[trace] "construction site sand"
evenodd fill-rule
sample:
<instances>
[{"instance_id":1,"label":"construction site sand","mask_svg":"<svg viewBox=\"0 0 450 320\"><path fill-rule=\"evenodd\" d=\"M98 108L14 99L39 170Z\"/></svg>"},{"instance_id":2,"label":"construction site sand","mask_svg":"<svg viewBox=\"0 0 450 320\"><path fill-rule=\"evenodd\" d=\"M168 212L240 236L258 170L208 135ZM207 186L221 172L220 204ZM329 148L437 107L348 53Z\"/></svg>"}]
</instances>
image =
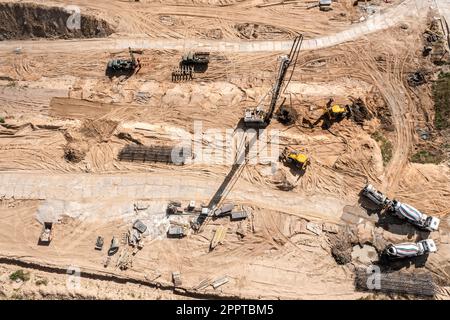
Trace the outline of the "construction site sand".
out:
<instances>
[{"instance_id":1,"label":"construction site sand","mask_svg":"<svg viewBox=\"0 0 450 320\"><path fill-rule=\"evenodd\" d=\"M414 58L421 48L420 37L425 22L419 19L404 29L396 27L353 43L302 54L291 83L286 92L303 118L317 119L330 95L340 103L347 103L349 96L364 98L370 111L376 114L382 106L374 97L379 94L391 110L395 131L389 136L395 146L394 157L385 169L382 162L380 147L369 135L379 128L378 122L366 122L363 127L346 120L333 126L330 132L317 128L312 130L298 126L287 128L275 122L270 127L281 130L281 144L304 149L312 157L312 164L301 178L279 163L261 163L246 167L226 199L254 208L252 216L243 226L249 231L243 240L235 233L239 225L224 219L208 223L202 233L182 239L160 239L167 227L164 208L169 200L208 202L229 171L229 166L196 164L177 167L161 164L119 162L116 155L128 142L115 136L120 132L127 132L144 143L166 142L184 130L192 133L194 120L203 120L204 128L234 128L245 107L255 105L271 86L277 66L275 53L221 54L211 69L191 83L170 83L168 65L174 65L182 53L145 51L143 55L153 62L131 79L107 79L104 75L104 64L112 55L99 48L81 54L69 52L14 55L1 53L5 62L2 73L13 80L4 80L0 92L1 110L6 116L8 127L3 127L0 142L1 195L4 199L1 210L0 247L2 256L65 269L72 264L96 274L110 274L144 280L155 273L162 273L157 281L170 288L171 272L181 271L185 288L195 287L205 276L204 269L213 279L227 274L231 282L215 291L211 287L200 293L206 296L235 296L249 298L325 298L350 299L366 296L354 290L352 265L338 266L332 257L326 236L303 232L296 219L307 218L317 223L352 224L341 218L348 208L358 206L358 193L369 179L389 195L404 200L423 211L443 218L441 231L430 236L438 242L439 252L429 258L426 268L445 280L449 273L448 214L450 188L448 166L409 164L408 155L414 143L414 122L418 120L420 111L411 101L409 89L404 85L404 74L422 63ZM113 235L120 236L136 218L144 219L153 231L153 238L137 256L131 269L123 271L103 267L105 254L93 250L97 235L105 236L106 247ZM126 12L130 13L117 27L124 32L159 32L158 36L177 37L176 29L143 24L141 14L155 10L151 6L136 13L125 4L99 1L94 4L77 1L97 14ZM88 150L85 159L78 163L64 161L64 147L67 143L67 132L75 138L73 143L86 140ZM54 239L49 247L36 246L42 219L63 219L55 228ZM88 138L82 130L87 116L100 119L97 125L109 128L111 120L119 124L106 136ZM209 253L209 243L218 225L228 226L225 243ZM373 218L365 216L363 210L353 210L358 225L373 224ZM272 19L275 26L292 28L305 25L285 19ZM288 179L296 186L291 192L277 189L278 179ZM188 17L190 9L178 5L154 13L174 14L180 10ZM390 241L412 240L406 235L397 235L386 231L382 237ZM143 212L135 212L134 204L143 200L151 206ZM235 13L248 3L242 2L229 9ZM268 20L266 14L259 12L254 19ZM211 8L196 10L204 15L211 15ZM432 106L425 101L421 107L432 113ZM223 24L223 33L235 38ZM56 61L49 67L43 68L45 61ZM123 51L113 54L119 56L127 53ZM274 167L278 174L271 176Z\"/></svg>"}]
</instances>

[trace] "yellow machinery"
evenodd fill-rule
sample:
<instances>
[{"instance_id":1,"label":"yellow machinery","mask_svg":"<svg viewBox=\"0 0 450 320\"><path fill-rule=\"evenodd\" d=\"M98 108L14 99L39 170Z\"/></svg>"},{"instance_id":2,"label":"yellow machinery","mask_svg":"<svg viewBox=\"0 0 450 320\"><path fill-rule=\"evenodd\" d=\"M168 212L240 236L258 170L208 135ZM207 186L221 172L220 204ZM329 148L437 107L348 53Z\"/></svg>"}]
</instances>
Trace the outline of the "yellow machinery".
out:
<instances>
[{"instance_id":1,"label":"yellow machinery","mask_svg":"<svg viewBox=\"0 0 450 320\"><path fill-rule=\"evenodd\" d=\"M343 106L336 104L332 105L334 99L330 99L327 104L325 112L330 120L338 120L342 119L348 115L350 111L350 110L348 105L344 106Z\"/></svg>"},{"instance_id":2,"label":"yellow machinery","mask_svg":"<svg viewBox=\"0 0 450 320\"><path fill-rule=\"evenodd\" d=\"M306 155L298 151L293 150L289 150L287 147L283 152L282 157L282 161L293 164L294 165L301 170L305 170L306 168L310 163L309 157Z\"/></svg>"}]
</instances>

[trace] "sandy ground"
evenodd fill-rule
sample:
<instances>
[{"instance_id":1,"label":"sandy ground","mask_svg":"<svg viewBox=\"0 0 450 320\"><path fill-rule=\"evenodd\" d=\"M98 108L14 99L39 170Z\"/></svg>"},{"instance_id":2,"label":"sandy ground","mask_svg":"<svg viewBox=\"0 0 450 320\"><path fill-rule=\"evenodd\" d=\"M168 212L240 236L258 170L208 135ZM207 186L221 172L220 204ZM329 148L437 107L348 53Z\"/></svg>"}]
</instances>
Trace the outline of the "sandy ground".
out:
<instances>
[{"instance_id":1,"label":"sandy ground","mask_svg":"<svg viewBox=\"0 0 450 320\"><path fill-rule=\"evenodd\" d=\"M126 50L111 50L108 43L115 38L142 37L168 40L185 39L221 41L287 41L297 32L303 32L308 40L359 27L363 12L345 1L337 2L333 11L324 13L297 1L284 5L272 5L267 1L191 1L129 3L118 1L73 1L85 12L104 19L117 31L113 35L77 52L70 48L75 44L82 45L92 40L56 40L25 40L23 53L12 53L10 48L20 46L21 40L5 41L5 49L0 48L0 115L6 119L0 126L0 254L1 289L5 298L116 298L116 290L123 299L139 298L220 297L301 299L357 299L369 295L355 290L353 282L354 268L369 263L356 260L345 265L338 265L331 254L333 232L327 232L323 222L337 228L349 228L356 237L356 243L372 245L378 249L385 243L420 239L424 235L398 223L387 229L376 225L378 219L361 208L359 191L369 180L387 194L442 219L441 230L430 235L438 244L439 251L430 257L424 266L408 266L405 272L430 271L440 283L440 298L447 298L449 282L450 180L448 161L438 165L410 163L410 156L419 139L417 128L432 127L433 107L430 84L414 88L407 85L406 76L420 68L434 74L439 68L421 56L422 35L429 21L424 10L420 16L406 17L385 30L377 32L368 29L356 40L325 48L302 52L290 82L283 95L299 115L297 123L289 127L273 121L268 130L279 130L280 149L289 146L302 150L311 157L311 164L303 176L285 166L269 153L242 168L222 194L227 200L250 210L250 218L243 222L233 222L226 218L207 221L199 234L192 233L182 239L167 239L165 235L169 221L164 211L170 200L209 203L230 171L230 163L194 162L183 166L119 161L118 154L129 142L123 133L145 145L159 144L172 145L185 139L203 146L204 150L221 150L220 143L206 132L211 128L222 132L235 129L246 107L253 106L270 90L277 67L278 50L247 51L213 50L209 68L191 81L173 83L169 74L179 61L182 51L173 48L145 49L139 56L144 67L132 77L107 78L104 65L112 57L127 56ZM124 271L115 267L116 255L105 269L106 249L113 236L120 238L137 218L143 220L151 231L144 247L134 257L132 267ZM338 103L349 103L350 98L361 98L373 117L359 124L347 119L325 130L318 125L311 129L304 123L317 121L330 96ZM63 288L69 266L80 268L85 275L78 293ZM37 242L44 220L58 220L50 246L39 246ZM394 145L391 160L384 164L380 146L372 137L379 131ZM19 268L29 270L33 277L23 284L10 281L7 275ZM230 281L219 288L194 289L204 279L214 280L226 275ZM227 228L224 243L210 252L210 242L219 226ZM374 4L385 12L406 12L397 2ZM78 163L64 159L68 147L84 155ZM183 284L174 291L171 273L181 271ZM103 251L94 251L95 239L100 235L106 239ZM195 121L202 121L203 135L194 136ZM36 277L49 277L48 285L36 285ZM313 233L306 225L325 230ZM240 33L235 24L247 24ZM290 191L283 191L279 185L290 185ZM184 224L192 217L180 217ZM47 4L63 5L59 0Z\"/></svg>"}]
</instances>

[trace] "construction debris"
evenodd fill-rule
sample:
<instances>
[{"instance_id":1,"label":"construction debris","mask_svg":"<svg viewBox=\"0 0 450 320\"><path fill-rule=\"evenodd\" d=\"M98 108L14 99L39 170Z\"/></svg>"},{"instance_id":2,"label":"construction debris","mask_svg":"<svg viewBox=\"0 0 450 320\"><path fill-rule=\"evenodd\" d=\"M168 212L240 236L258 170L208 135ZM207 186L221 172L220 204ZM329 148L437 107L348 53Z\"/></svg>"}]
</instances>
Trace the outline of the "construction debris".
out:
<instances>
[{"instance_id":1,"label":"construction debris","mask_svg":"<svg viewBox=\"0 0 450 320\"><path fill-rule=\"evenodd\" d=\"M219 278L215 280L212 284L213 288L216 289L225 284L229 282L229 278L225 276L220 278Z\"/></svg>"},{"instance_id":2,"label":"construction debris","mask_svg":"<svg viewBox=\"0 0 450 320\"><path fill-rule=\"evenodd\" d=\"M105 268L108 267L111 261L111 256L107 256L105 259L103 264Z\"/></svg>"},{"instance_id":3,"label":"construction debris","mask_svg":"<svg viewBox=\"0 0 450 320\"><path fill-rule=\"evenodd\" d=\"M191 151L187 148L180 148L178 151L175 146L153 146L131 145L126 145L120 152L118 156L120 161L128 161L155 162L170 163L174 164L181 165L185 164L187 159L191 158Z\"/></svg>"},{"instance_id":4,"label":"construction debris","mask_svg":"<svg viewBox=\"0 0 450 320\"><path fill-rule=\"evenodd\" d=\"M177 82L184 81L193 80L194 70L194 66L189 66L183 65L179 67L176 67L172 72L172 82Z\"/></svg>"},{"instance_id":5,"label":"construction debris","mask_svg":"<svg viewBox=\"0 0 450 320\"><path fill-rule=\"evenodd\" d=\"M217 245L222 244L225 238L227 230L226 227L222 226L219 226L216 230L214 235L211 241L210 246L210 250L213 250Z\"/></svg>"},{"instance_id":6,"label":"construction debris","mask_svg":"<svg viewBox=\"0 0 450 320\"><path fill-rule=\"evenodd\" d=\"M123 248L120 253L116 264L116 267L120 269L121 270L125 270L132 267L132 263L133 255L125 248Z\"/></svg>"},{"instance_id":7,"label":"construction debris","mask_svg":"<svg viewBox=\"0 0 450 320\"><path fill-rule=\"evenodd\" d=\"M179 271L177 271L172 273L172 279L175 287L178 287L182 285L181 275Z\"/></svg>"},{"instance_id":8,"label":"construction debris","mask_svg":"<svg viewBox=\"0 0 450 320\"><path fill-rule=\"evenodd\" d=\"M306 226L306 229L319 236L322 234L322 226L318 224L310 222L308 222Z\"/></svg>"},{"instance_id":9,"label":"construction debris","mask_svg":"<svg viewBox=\"0 0 450 320\"><path fill-rule=\"evenodd\" d=\"M335 225L328 223L323 223L322 228L323 231L326 232L336 234L339 232L339 227L336 225Z\"/></svg>"},{"instance_id":10,"label":"construction debris","mask_svg":"<svg viewBox=\"0 0 450 320\"><path fill-rule=\"evenodd\" d=\"M355 272L355 286L357 290L367 291L371 291L371 290L385 293L408 294L420 296L434 296L436 293L436 287L433 281L433 279L430 273L414 273L398 272L374 274L364 269L357 269Z\"/></svg>"},{"instance_id":11,"label":"construction debris","mask_svg":"<svg viewBox=\"0 0 450 320\"><path fill-rule=\"evenodd\" d=\"M202 290L203 290L207 288L212 283L212 279L211 278L207 278L203 280L197 285L191 289L195 291Z\"/></svg>"}]
</instances>

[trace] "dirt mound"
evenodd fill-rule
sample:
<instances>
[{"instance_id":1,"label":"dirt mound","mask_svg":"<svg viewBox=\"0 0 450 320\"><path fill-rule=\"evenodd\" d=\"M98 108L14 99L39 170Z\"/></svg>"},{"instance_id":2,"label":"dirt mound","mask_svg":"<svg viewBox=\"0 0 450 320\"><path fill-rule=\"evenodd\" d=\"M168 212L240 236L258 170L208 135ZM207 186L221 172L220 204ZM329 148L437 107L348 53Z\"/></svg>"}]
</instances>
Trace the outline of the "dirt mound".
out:
<instances>
[{"instance_id":1,"label":"dirt mound","mask_svg":"<svg viewBox=\"0 0 450 320\"><path fill-rule=\"evenodd\" d=\"M72 145L66 145L64 148L64 158L68 161L74 163L78 163L84 159L86 155L86 151L83 150Z\"/></svg>"},{"instance_id":2,"label":"dirt mound","mask_svg":"<svg viewBox=\"0 0 450 320\"><path fill-rule=\"evenodd\" d=\"M72 12L68 9L56 7L45 7L29 3L0 3L0 20L2 23L0 26L0 40L21 40L33 38L60 38L64 39L73 38L93 38L106 37L113 33L113 30L106 21L90 16L81 14L78 24L76 17L77 14ZM69 28L72 22L74 27Z\"/></svg>"},{"instance_id":3,"label":"dirt mound","mask_svg":"<svg viewBox=\"0 0 450 320\"><path fill-rule=\"evenodd\" d=\"M96 120L88 119L83 122L80 131L86 138L90 138L95 139L99 141L107 141L111 136L115 130L118 124L116 121L108 120Z\"/></svg>"},{"instance_id":4,"label":"dirt mound","mask_svg":"<svg viewBox=\"0 0 450 320\"><path fill-rule=\"evenodd\" d=\"M238 33L238 37L242 39L286 39L293 38L293 34L291 32L269 25L262 25L250 23L241 23L234 26Z\"/></svg>"},{"instance_id":5,"label":"dirt mound","mask_svg":"<svg viewBox=\"0 0 450 320\"><path fill-rule=\"evenodd\" d=\"M349 232L341 230L338 234L332 234L328 237L331 244L331 253L337 264L342 265L352 262L352 248L353 246L351 236Z\"/></svg>"}]
</instances>

